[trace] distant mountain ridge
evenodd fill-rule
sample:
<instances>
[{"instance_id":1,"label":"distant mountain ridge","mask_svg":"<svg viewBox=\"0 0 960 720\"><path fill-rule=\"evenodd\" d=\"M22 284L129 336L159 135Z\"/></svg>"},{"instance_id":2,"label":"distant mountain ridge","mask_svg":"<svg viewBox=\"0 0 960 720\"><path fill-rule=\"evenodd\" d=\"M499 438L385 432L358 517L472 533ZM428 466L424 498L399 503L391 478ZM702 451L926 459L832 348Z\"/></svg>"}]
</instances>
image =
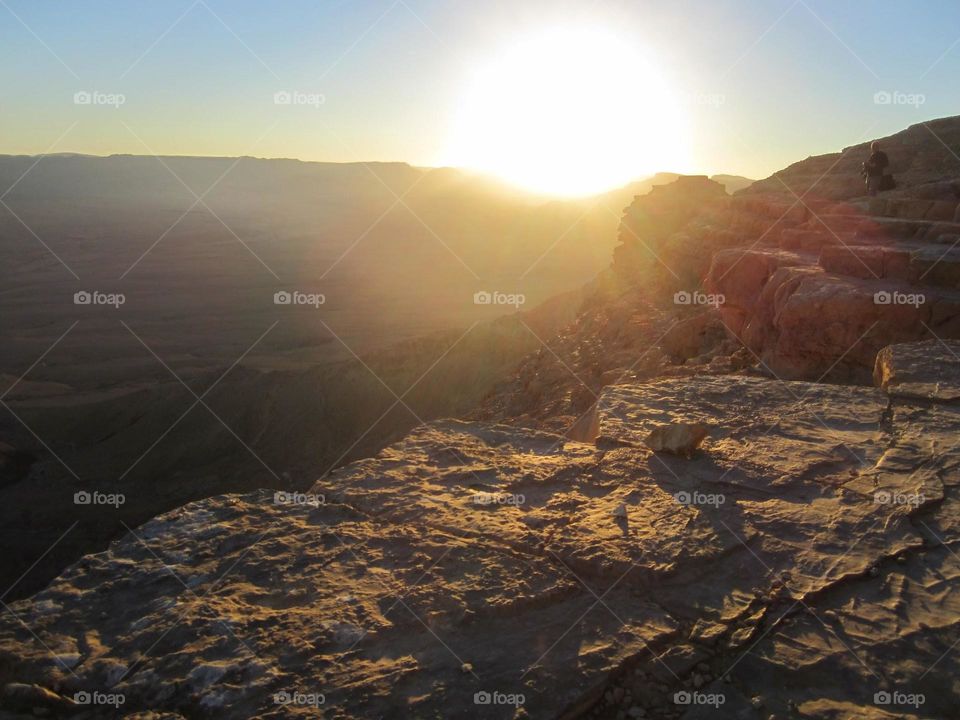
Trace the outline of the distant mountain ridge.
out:
<instances>
[{"instance_id":1,"label":"distant mountain ridge","mask_svg":"<svg viewBox=\"0 0 960 720\"><path fill-rule=\"evenodd\" d=\"M142 155L121 153L104 156L81 153L62 152L34 155L0 154L0 184L12 185L28 168L31 172L21 180L31 181L27 188L38 189L44 182L57 181L57 170L65 175L64 182L82 176L95 187L107 180L101 173L109 165L115 183L110 189L116 192L136 189L120 181L134 171L145 172L145 182L157 169L156 165L164 166L186 182L196 193L205 190L204 182L213 183L226 170L235 184L253 182L258 173L263 178L278 179L280 170L287 170L291 179L320 180L327 176L379 178L386 183L426 182L425 188L436 190L458 185L496 195L506 195L535 202L577 202L630 192L643 195L655 185L673 182L682 174L671 172L659 172L611 190L580 197L560 198L519 188L490 175L450 166L420 166L401 161L349 161L341 162L302 160L295 158L262 158L251 156ZM710 178L726 185L730 194L749 186L754 180L737 175L715 175ZM84 164L58 167L45 174L42 159L75 160Z\"/></svg>"}]
</instances>

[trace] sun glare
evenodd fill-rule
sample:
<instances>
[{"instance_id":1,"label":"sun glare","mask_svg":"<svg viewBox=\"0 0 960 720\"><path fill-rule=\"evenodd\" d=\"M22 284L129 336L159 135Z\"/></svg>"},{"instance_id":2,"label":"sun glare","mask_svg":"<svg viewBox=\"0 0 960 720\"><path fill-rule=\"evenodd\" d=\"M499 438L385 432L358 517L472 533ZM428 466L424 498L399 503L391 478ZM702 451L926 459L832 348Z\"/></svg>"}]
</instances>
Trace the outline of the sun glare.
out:
<instances>
[{"instance_id":1,"label":"sun glare","mask_svg":"<svg viewBox=\"0 0 960 720\"><path fill-rule=\"evenodd\" d=\"M586 195L607 190L658 171L688 171L689 145L686 118L672 92L658 72L636 49L609 31L578 29L553 30L515 43L478 68L466 87L457 114L449 156L452 164L487 172L528 190L564 196Z\"/></svg>"}]
</instances>

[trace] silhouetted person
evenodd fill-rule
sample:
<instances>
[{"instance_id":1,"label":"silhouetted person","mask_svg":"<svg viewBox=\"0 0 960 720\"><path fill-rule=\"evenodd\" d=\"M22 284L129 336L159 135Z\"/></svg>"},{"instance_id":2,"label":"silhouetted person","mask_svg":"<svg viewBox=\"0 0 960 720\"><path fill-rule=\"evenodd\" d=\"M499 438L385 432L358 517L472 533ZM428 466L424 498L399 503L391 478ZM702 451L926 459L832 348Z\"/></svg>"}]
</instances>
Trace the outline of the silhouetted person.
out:
<instances>
[{"instance_id":1,"label":"silhouetted person","mask_svg":"<svg viewBox=\"0 0 960 720\"><path fill-rule=\"evenodd\" d=\"M863 165L863 171L866 176L866 185L868 193L871 197L876 196L883 189L882 184L886 169L889 165L889 160L887 155L880 147L879 143L875 141L871 145L871 153L868 159Z\"/></svg>"}]
</instances>

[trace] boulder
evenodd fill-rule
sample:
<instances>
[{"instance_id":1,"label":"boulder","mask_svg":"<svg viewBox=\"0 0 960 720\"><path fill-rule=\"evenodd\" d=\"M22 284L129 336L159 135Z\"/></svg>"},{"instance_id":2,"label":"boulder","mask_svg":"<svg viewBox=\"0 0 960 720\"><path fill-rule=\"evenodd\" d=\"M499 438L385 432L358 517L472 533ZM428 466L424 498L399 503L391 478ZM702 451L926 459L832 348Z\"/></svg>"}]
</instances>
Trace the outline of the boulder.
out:
<instances>
[{"instance_id":1,"label":"boulder","mask_svg":"<svg viewBox=\"0 0 960 720\"><path fill-rule=\"evenodd\" d=\"M701 423L688 423L678 422L655 427L647 436L644 441L647 447L656 452L664 452L690 458L708 435L708 427Z\"/></svg>"},{"instance_id":2,"label":"boulder","mask_svg":"<svg viewBox=\"0 0 960 720\"><path fill-rule=\"evenodd\" d=\"M885 347L877 354L873 377L875 385L893 396L950 402L960 400L960 341L932 339L928 341L898 344Z\"/></svg>"}]
</instances>

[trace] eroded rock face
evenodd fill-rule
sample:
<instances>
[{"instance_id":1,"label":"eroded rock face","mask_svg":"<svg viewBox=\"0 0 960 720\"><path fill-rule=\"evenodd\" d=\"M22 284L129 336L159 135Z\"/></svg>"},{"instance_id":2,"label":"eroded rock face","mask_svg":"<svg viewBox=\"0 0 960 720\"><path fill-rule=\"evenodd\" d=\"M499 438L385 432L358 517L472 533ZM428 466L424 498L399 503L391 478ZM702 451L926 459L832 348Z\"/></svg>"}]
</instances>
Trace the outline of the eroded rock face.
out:
<instances>
[{"instance_id":1,"label":"eroded rock face","mask_svg":"<svg viewBox=\"0 0 960 720\"><path fill-rule=\"evenodd\" d=\"M957 161L948 148L960 135L960 116L925 122L879 141L890 158L899 189L873 198L866 197L860 166L869 153L869 142L797 163L731 197L712 192L706 178L683 178L636 199L625 212L613 269L623 277L657 290L664 303L675 290L691 294L703 287L728 331L759 357L768 372L781 378L869 383L877 351L888 345L932 338L960 338L960 186ZM685 346L673 349L663 346L672 357L690 358Z\"/></svg>"},{"instance_id":2,"label":"eroded rock face","mask_svg":"<svg viewBox=\"0 0 960 720\"><path fill-rule=\"evenodd\" d=\"M356 462L317 483L307 496L281 497L265 492L206 499L152 520L114 543L107 552L85 557L33 598L13 603L0 622L1 680L35 685L71 699L78 692L123 694L123 712L166 712L191 717L305 717L321 699L329 717L575 717L582 711L650 717L884 717L872 694L894 688L927 696L917 717L948 717L959 661L947 651L960 632L957 561L939 542L960 539L958 484L960 407L888 395L886 391L746 377L703 376L606 387L595 420L606 447L501 425L452 421L429 423L372 459ZM642 441L659 424L707 422L711 433L691 459L652 453ZM723 696L723 706L703 706L699 700Z\"/></svg>"},{"instance_id":3,"label":"eroded rock face","mask_svg":"<svg viewBox=\"0 0 960 720\"><path fill-rule=\"evenodd\" d=\"M695 218L721 211L728 206L730 199L723 185L704 176L682 176L672 183L655 186L648 194L635 197L633 202L624 211L618 238L621 244L615 249L613 267L620 275L633 281L671 285L671 281L679 282L697 280L693 269L685 278L671 277L679 270L687 271L692 241L686 236L677 233L686 228L696 229Z\"/></svg>"}]
</instances>

